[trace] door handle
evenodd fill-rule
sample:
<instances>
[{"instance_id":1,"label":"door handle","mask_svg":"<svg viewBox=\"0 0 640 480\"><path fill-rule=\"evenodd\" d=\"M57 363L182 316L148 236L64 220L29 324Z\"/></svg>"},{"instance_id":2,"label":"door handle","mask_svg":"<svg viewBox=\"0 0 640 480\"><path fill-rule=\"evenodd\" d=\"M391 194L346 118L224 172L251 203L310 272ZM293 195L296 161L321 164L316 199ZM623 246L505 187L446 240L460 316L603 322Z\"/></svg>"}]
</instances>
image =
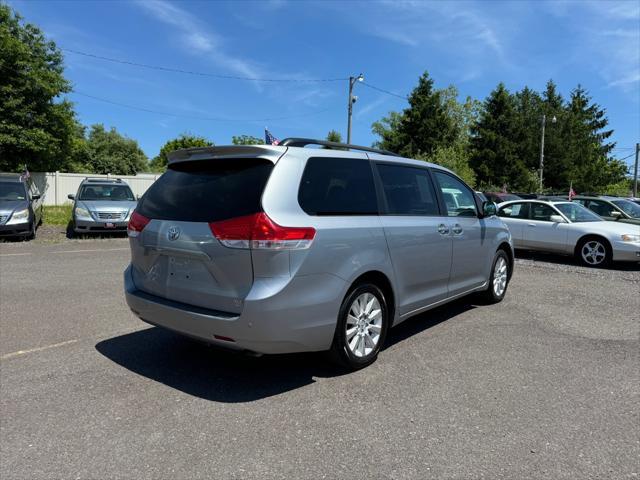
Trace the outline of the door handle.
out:
<instances>
[{"instance_id":1,"label":"door handle","mask_svg":"<svg viewBox=\"0 0 640 480\"><path fill-rule=\"evenodd\" d=\"M528 226L531 227L536 227L536 224L530 223L528 223Z\"/></svg>"},{"instance_id":2,"label":"door handle","mask_svg":"<svg viewBox=\"0 0 640 480\"><path fill-rule=\"evenodd\" d=\"M463 233L463 229L459 224L455 224L452 228L452 231L454 235L459 235Z\"/></svg>"},{"instance_id":3,"label":"door handle","mask_svg":"<svg viewBox=\"0 0 640 480\"><path fill-rule=\"evenodd\" d=\"M439 233L442 235L447 235L449 232L450 231L448 226L444 224L439 224L437 228L438 233Z\"/></svg>"}]
</instances>

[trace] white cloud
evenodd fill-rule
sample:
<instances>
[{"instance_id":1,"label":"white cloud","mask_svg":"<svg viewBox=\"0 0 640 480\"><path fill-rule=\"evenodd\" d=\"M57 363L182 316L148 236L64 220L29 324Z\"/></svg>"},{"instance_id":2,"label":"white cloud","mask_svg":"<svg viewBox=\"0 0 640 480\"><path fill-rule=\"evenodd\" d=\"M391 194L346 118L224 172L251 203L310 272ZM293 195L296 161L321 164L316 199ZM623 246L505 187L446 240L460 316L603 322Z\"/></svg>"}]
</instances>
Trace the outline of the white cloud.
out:
<instances>
[{"instance_id":1,"label":"white cloud","mask_svg":"<svg viewBox=\"0 0 640 480\"><path fill-rule=\"evenodd\" d=\"M175 28L185 49L192 54L205 55L216 65L226 70L245 77L256 78L263 76L263 71L256 65L249 61L225 52L222 47L222 39L192 14L165 0L158 0L154 1L140 1L136 2L147 14L162 22Z\"/></svg>"}]
</instances>

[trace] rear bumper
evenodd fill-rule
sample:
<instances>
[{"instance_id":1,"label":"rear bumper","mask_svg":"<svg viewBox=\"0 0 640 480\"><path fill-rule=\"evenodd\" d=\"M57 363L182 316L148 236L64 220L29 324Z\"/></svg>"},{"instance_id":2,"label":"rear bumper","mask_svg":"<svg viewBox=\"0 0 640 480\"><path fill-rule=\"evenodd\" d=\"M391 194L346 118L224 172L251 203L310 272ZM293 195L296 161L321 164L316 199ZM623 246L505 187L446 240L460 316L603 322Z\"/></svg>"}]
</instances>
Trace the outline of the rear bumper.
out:
<instances>
[{"instance_id":1,"label":"rear bumper","mask_svg":"<svg viewBox=\"0 0 640 480\"><path fill-rule=\"evenodd\" d=\"M137 289L134 283L130 266L124 271L125 297L130 309L143 321L224 347L267 354L327 350L331 346L339 309L348 285L341 279L330 274L260 279L256 279L251 291L245 300L241 315L208 310L150 295ZM228 338L234 341L220 339L215 336Z\"/></svg>"},{"instance_id":2,"label":"rear bumper","mask_svg":"<svg viewBox=\"0 0 640 480\"><path fill-rule=\"evenodd\" d=\"M636 243L622 242L614 242L613 247L613 261L619 261L640 262L640 244Z\"/></svg>"}]
</instances>

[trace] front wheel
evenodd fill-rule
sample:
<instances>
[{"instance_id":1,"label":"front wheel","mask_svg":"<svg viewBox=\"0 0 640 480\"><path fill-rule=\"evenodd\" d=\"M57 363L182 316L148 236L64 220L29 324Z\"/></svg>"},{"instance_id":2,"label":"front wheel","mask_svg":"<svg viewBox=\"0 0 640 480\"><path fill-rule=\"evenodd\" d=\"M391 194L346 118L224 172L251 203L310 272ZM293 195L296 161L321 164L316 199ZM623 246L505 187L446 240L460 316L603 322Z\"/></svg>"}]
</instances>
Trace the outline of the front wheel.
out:
<instances>
[{"instance_id":1,"label":"front wheel","mask_svg":"<svg viewBox=\"0 0 640 480\"><path fill-rule=\"evenodd\" d=\"M330 354L336 362L351 370L361 369L373 363L376 359L385 339L390 322L386 301L383 293L375 284L362 284L353 289L346 297L341 306Z\"/></svg>"},{"instance_id":2,"label":"front wheel","mask_svg":"<svg viewBox=\"0 0 640 480\"><path fill-rule=\"evenodd\" d=\"M498 303L502 301L507 291L510 274L511 263L505 251L501 249L497 251L492 266L491 275L490 275L487 288L481 295L483 300L487 303Z\"/></svg>"},{"instance_id":3,"label":"front wheel","mask_svg":"<svg viewBox=\"0 0 640 480\"><path fill-rule=\"evenodd\" d=\"M599 238L592 237L582 240L578 245L576 250L579 261L584 265L590 267L602 267L608 265L611 261L612 255L611 250L607 242Z\"/></svg>"}]
</instances>

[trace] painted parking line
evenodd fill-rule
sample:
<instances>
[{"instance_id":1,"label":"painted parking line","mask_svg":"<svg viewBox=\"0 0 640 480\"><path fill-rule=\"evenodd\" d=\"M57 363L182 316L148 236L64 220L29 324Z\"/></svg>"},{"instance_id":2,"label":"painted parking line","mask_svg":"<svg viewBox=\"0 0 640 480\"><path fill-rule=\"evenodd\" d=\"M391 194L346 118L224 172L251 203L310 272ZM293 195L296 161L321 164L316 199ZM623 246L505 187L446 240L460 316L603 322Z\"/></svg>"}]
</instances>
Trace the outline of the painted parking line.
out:
<instances>
[{"instance_id":1,"label":"painted parking line","mask_svg":"<svg viewBox=\"0 0 640 480\"><path fill-rule=\"evenodd\" d=\"M14 253L4 254L0 254L0 257L9 256L21 256L32 255L32 253L31 252L28 252L24 253Z\"/></svg>"},{"instance_id":2,"label":"painted parking line","mask_svg":"<svg viewBox=\"0 0 640 480\"><path fill-rule=\"evenodd\" d=\"M89 249L73 250L53 251L49 253L53 253L60 254L65 253L91 253L109 251L127 251L130 249L128 248L112 248L110 249Z\"/></svg>"},{"instance_id":3,"label":"painted parking line","mask_svg":"<svg viewBox=\"0 0 640 480\"><path fill-rule=\"evenodd\" d=\"M75 339L62 342L41 347L34 348L32 349L22 350L10 353L0 356L0 361L15 357L16 357L31 353L47 350L63 346L79 342L79 339Z\"/></svg>"}]
</instances>

